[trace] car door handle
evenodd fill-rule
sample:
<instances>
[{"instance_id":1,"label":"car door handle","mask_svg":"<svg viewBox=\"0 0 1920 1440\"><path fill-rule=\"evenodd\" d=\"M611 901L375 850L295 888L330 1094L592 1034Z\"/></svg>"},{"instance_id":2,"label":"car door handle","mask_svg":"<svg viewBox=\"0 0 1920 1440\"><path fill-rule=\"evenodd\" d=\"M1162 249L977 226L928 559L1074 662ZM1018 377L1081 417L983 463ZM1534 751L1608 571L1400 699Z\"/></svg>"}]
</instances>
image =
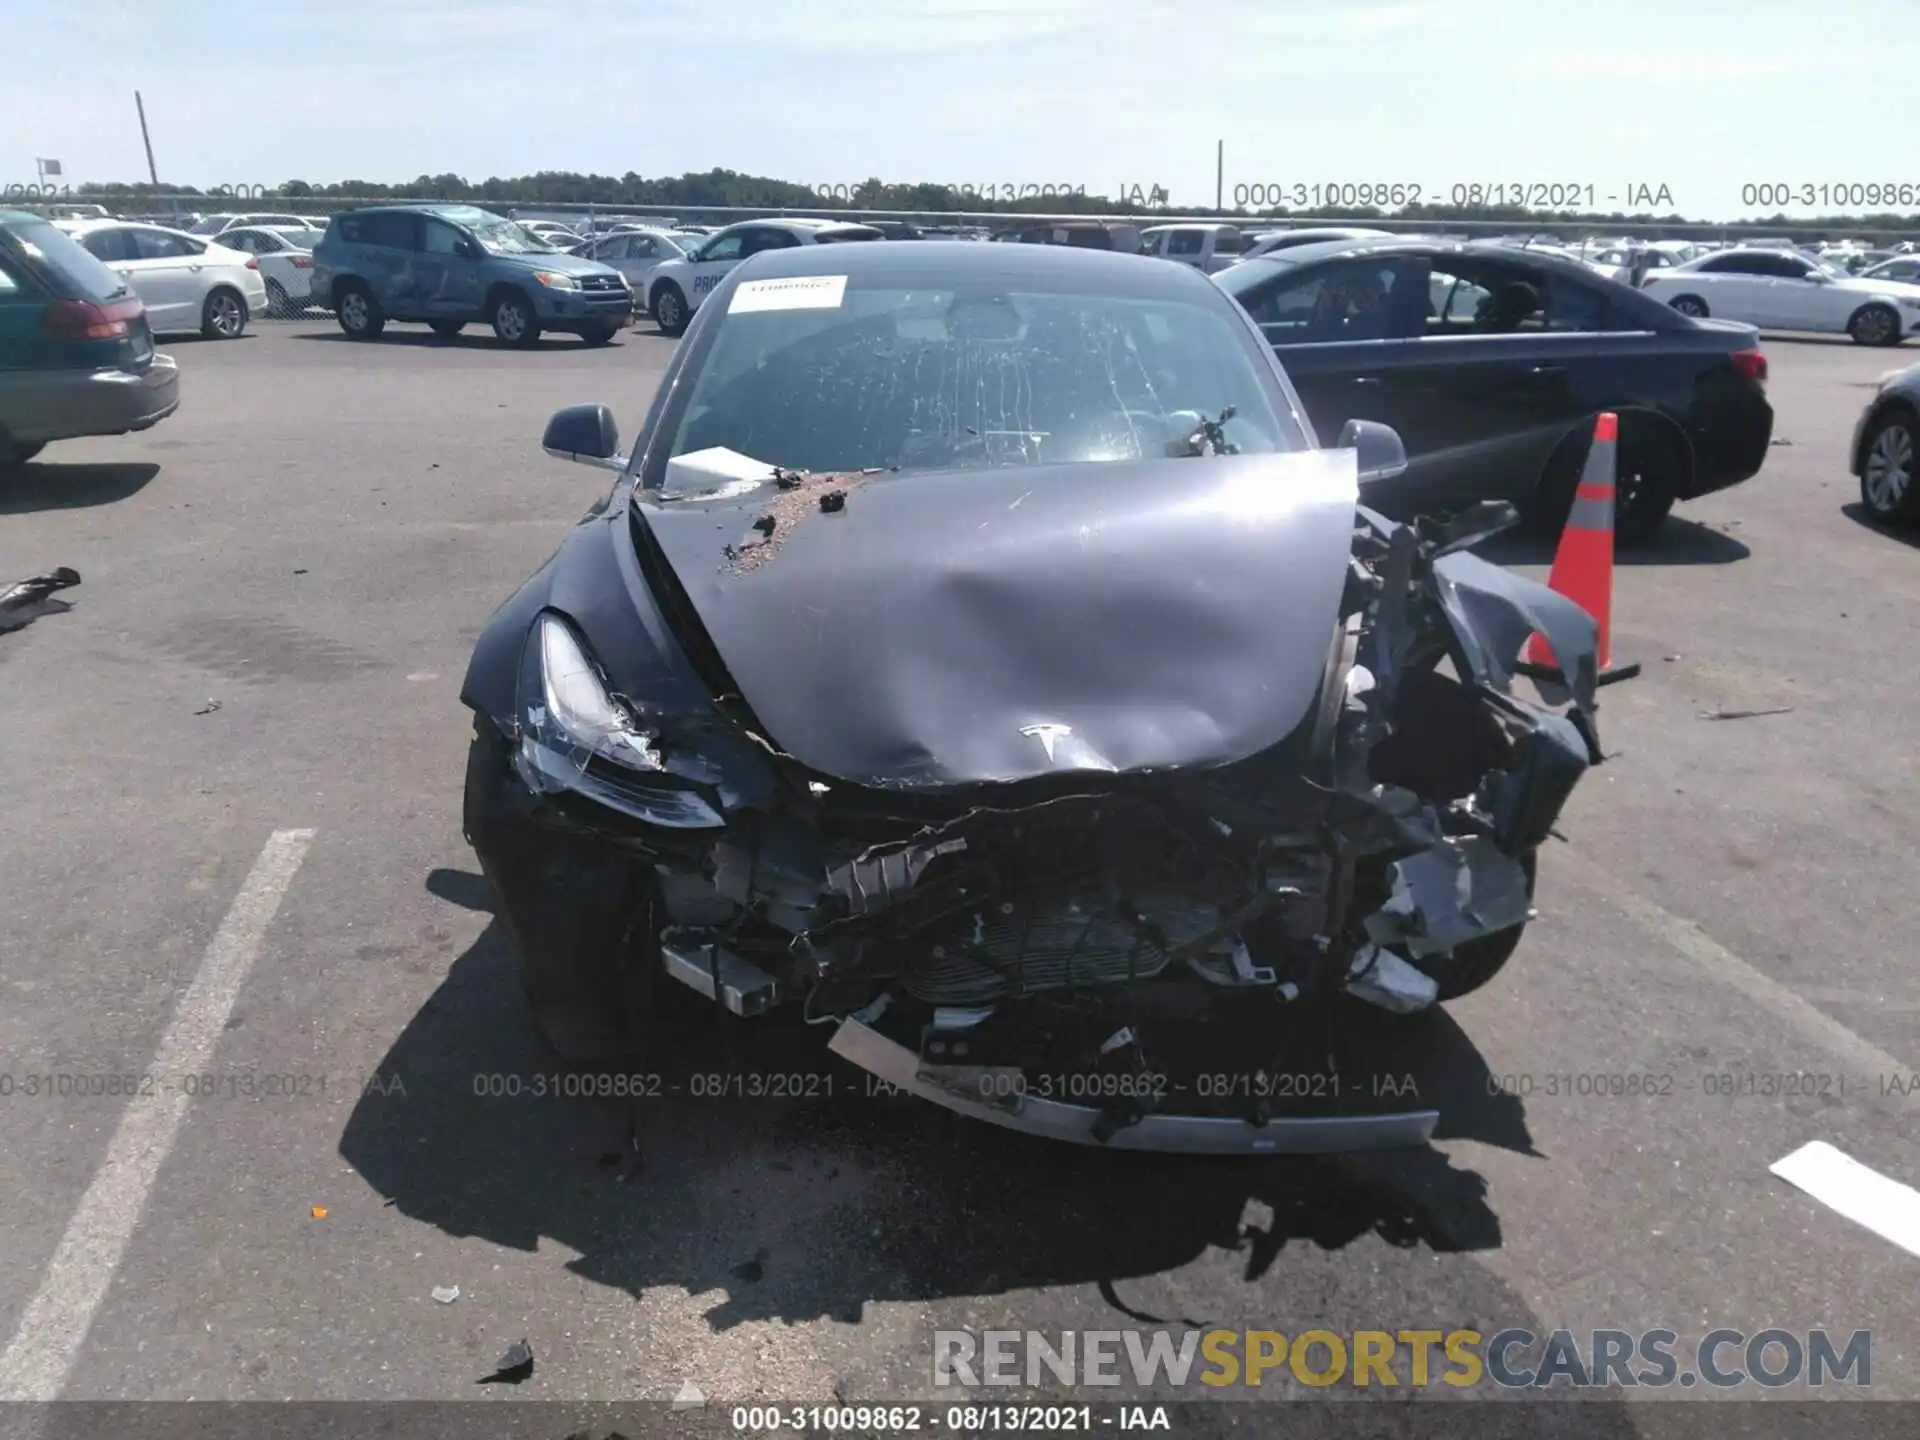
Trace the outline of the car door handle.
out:
<instances>
[{"instance_id":1,"label":"car door handle","mask_svg":"<svg viewBox=\"0 0 1920 1440\"><path fill-rule=\"evenodd\" d=\"M1565 366L1537 365L1531 368L1530 374L1537 378L1545 378L1563 376L1567 373Z\"/></svg>"},{"instance_id":2,"label":"car door handle","mask_svg":"<svg viewBox=\"0 0 1920 1440\"><path fill-rule=\"evenodd\" d=\"M1382 378L1378 376L1359 376L1353 378L1352 383L1357 386L1378 387L1383 383Z\"/></svg>"}]
</instances>

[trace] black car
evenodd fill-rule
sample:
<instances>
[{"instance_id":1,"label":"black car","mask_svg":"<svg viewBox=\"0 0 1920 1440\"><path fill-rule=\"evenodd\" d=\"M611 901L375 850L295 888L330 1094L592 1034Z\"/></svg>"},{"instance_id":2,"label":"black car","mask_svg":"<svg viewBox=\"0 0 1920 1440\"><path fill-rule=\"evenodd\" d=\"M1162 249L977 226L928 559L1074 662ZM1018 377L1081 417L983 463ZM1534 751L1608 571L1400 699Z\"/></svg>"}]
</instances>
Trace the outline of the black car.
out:
<instances>
[{"instance_id":1,"label":"black car","mask_svg":"<svg viewBox=\"0 0 1920 1440\"><path fill-rule=\"evenodd\" d=\"M1241 303L1276 347L1317 428L1330 433L1355 417L1389 424L1403 436L1411 463L1406 474L1368 499L1386 514L1446 513L1488 498L1510 499L1539 533L1556 534L1566 515L1598 411L1620 414L1618 531L1623 543L1647 539L1676 503L1734 485L1757 474L1769 450L1773 414L1764 392L1768 367L1753 326L1691 319L1576 262L1496 243L1386 239L1313 245L1236 265L1212 277Z\"/></svg>"},{"instance_id":2,"label":"black car","mask_svg":"<svg viewBox=\"0 0 1920 1440\"><path fill-rule=\"evenodd\" d=\"M1143 245L1140 228L1130 223L1094 220L1064 220L1033 223L1011 227L992 236L998 242L1062 246L1139 254Z\"/></svg>"},{"instance_id":3,"label":"black car","mask_svg":"<svg viewBox=\"0 0 1920 1440\"><path fill-rule=\"evenodd\" d=\"M1920 484L1916 484L1916 474L1920 472L1920 363L1885 375L1859 418L1849 448L1849 469L1860 481L1861 501L1872 517L1883 522L1910 525L1920 521Z\"/></svg>"},{"instance_id":4,"label":"black car","mask_svg":"<svg viewBox=\"0 0 1920 1440\"><path fill-rule=\"evenodd\" d=\"M1326 1074L1329 1040L1362 1014L1410 1013L1485 985L1513 951L1529 913L1534 854L1599 747L1593 721L1595 623L1563 597L1466 552L1514 511L1484 506L1452 525L1397 526L1357 503L1405 462L1392 431L1358 422L1323 450L1272 352L1242 311L1195 270L1146 258L933 241L764 251L728 273L675 350L630 458L605 406L574 406L552 417L544 448L618 473L611 492L484 627L461 691L474 717L463 821L521 957L534 1015L564 1057L605 1065L716 1043L709 1020L781 1010L831 1029L828 1051L893 1087L1001 1126L1123 1148L1257 1153L1422 1143L1438 1116L1331 1081L1298 1094L1177 1082L1182 1064ZM1572 708L1547 709L1509 688L1517 653L1539 628L1567 670Z\"/></svg>"}]
</instances>

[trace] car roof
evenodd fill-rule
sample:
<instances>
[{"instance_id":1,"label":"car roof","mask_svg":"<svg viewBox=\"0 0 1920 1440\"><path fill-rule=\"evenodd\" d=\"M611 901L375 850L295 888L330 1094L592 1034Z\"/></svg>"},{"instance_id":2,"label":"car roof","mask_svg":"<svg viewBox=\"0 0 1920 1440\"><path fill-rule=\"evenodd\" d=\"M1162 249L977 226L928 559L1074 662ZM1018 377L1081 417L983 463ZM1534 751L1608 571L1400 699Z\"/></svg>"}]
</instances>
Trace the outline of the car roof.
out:
<instances>
[{"instance_id":1,"label":"car roof","mask_svg":"<svg viewBox=\"0 0 1920 1440\"><path fill-rule=\"evenodd\" d=\"M1108 281L1116 293L1167 297L1221 295L1199 271L1151 257L1081 247L986 245L968 241L934 239L910 246L881 244L809 246L763 252L747 261L754 279L836 275L882 283L895 275L908 285L935 284L941 271L971 280L1004 283L1012 289L1057 279L1084 286L1089 282Z\"/></svg>"},{"instance_id":2,"label":"car roof","mask_svg":"<svg viewBox=\"0 0 1920 1440\"><path fill-rule=\"evenodd\" d=\"M1525 248L1495 240L1455 241L1428 237L1384 236L1328 241L1297 247L1277 254L1252 257L1231 268L1226 274L1253 267L1294 268L1324 259L1381 254L1430 258L1457 256L1513 261L1521 259L1588 280L1595 278L1592 269L1579 259L1549 250Z\"/></svg>"}]
</instances>

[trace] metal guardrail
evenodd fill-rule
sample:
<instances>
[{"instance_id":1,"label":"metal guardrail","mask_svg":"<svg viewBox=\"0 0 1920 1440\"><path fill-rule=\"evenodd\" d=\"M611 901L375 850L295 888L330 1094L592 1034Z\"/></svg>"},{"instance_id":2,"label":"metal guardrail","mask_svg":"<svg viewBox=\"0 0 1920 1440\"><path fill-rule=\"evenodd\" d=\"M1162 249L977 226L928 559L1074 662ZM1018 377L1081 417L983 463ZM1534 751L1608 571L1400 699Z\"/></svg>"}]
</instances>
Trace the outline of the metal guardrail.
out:
<instances>
[{"instance_id":1,"label":"metal guardrail","mask_svg":"<svg viewBox=\"0 0 1920 1440\"><path fill-rule=\"evenodd\" d=\"M135 197L84 197L121 214L158 216L192 213L286 213L325 216L341 210L381 203L467 203L522 219L583 220L673 218L696 223L726 223L757 217L908 221L919 225L1003 228L1029 223L1068 220L1104 220L1141 226L1173 224L1234 224L1244 229L1343 226L1374 228L1395 233L1694 239L1732 240L1773 236L1809 241L1867 236L1881 242L1920 240L1920 229L1891 229L1800 221L1738 223L1610 221L1599 217L1500 219L1382 216L1333 211L1279 215L1190 213L1174 209L1122 212L1043 210L1021 211L936 211L845 206L755 206L586 203L514 198L405 201L375 196L238 197L164 194ZM64 198L60 203L79 203L82 197Z\"/></svg>"}]
</instances>

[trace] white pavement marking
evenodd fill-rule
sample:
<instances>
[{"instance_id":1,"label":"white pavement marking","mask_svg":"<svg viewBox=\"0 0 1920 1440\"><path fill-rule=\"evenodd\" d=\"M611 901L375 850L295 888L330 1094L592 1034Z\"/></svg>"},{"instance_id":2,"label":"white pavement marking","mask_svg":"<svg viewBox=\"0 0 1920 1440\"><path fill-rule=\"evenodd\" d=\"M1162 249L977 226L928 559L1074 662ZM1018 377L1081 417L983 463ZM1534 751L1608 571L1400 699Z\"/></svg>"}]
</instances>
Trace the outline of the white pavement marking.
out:
<instances>
[{"instance_id":1,"label":"white pavement marking","mask_svg":"<svg viewBox=\"0 0 1920 1440\"><path fill-rule=\"evenodd\" d=\"M1771 1165L1770 1171L1847 1218L1914 1255L1920 1256L1920 1192L1876 1172L1827 1143L1816 1140Z\"/></svg>"},{"instance_id":2,"label":"white pavement marking","mask_svg":"<svg viewBox=\"0 0 1920 1440\"><path fill-rule=\"evenodd\" d=\"M1913 1069L1822 1011L1786 985L1776 981L1712 939L1699 925L1674 915L1588 865L1589 878L1602 882L1591 890L1598 898L1622 911L1715 978L1721 980L1854 1067L1853 1079L1872 1082L1913 1073ZM1888 1096L1907 1108L1920 1110L1920 1095L1896 1085Z\"/></svg>"},{"instance_id":3,"label":"white pavement marking","mask_svg":"<svg viewBox=\"0 0 1920 1440\"><path fill-rule=\"evenodd\" d=\"M158 1046L150 1070L170 1082L165 1093L128 1103L102 1164L79 1203L40 1286L28 1304L0 1362L0 1400L51 1401L58 1399L145 1207L147 1197L174 1142L190 1101L177 1077L204 1072L263 939L314 837L313 829L274 831L236 896Z\"/></svg>"}]
</instances>

